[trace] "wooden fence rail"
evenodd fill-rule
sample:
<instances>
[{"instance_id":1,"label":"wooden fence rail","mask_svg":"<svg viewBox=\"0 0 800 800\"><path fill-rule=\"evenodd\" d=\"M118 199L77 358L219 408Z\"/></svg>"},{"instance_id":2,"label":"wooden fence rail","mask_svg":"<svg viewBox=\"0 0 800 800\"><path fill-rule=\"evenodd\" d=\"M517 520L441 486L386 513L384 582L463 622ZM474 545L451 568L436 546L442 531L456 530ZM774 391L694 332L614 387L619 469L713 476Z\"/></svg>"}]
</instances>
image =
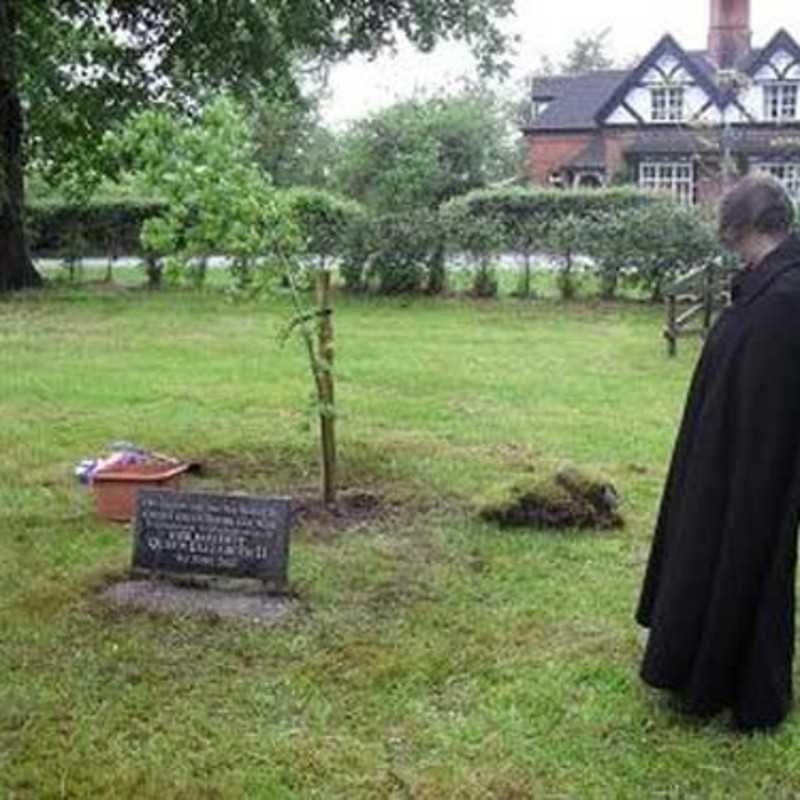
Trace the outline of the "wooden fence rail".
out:
<instances>
[{"instance_id":1,"label":"wooden fence rail","mask_svg":"<svg viewBox=\"0 0 800 800\"><path fill-rule=\"evenodd\" d=\"M665 290L667 317L664 335L667 342L668 354L673 357L677 355L677 342L680 337L696 335L705 337L710 329L716 314L729 304L731 271L722 267L719 263L710 263L683 276Z\"/></svg>"}]
</instances>

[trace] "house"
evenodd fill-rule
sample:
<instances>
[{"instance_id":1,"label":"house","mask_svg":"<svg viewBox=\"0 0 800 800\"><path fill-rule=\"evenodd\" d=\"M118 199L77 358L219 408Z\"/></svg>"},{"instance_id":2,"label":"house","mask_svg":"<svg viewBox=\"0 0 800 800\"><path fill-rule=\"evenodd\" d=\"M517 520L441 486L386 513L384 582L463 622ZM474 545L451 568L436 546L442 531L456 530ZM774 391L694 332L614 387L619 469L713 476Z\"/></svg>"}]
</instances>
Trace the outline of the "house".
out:
<instances>
[{"instance_id":1,"label":"house","mask_svg":"<svg viewBox=\"0 0 800 800\"><path fill-rule=\"evenodd\" d=\"M633 182L644 188L669 191L686 204L718 198L728 176L761 170L774 175L800 202L800 44L785 30L779 30L763 48L751 47L750 0L711 0L711 19L707 51L687 51L670 35L665 35L635 68L535 79L533 85L531 122L523 129L528 143L530 176L534 184L567 188L601 186L619 182Z\"/></svg>"}]
</instances>

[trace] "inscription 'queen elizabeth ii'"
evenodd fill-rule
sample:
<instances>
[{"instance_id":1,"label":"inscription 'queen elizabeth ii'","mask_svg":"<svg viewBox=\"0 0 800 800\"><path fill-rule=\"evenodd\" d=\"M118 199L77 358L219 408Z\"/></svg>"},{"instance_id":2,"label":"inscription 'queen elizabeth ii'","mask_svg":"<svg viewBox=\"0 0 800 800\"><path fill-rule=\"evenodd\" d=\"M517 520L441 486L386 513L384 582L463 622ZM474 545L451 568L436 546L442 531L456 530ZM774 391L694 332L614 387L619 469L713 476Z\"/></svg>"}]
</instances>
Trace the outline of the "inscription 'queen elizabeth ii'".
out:
<instances>
[{"instance_id":1,"label":"inscription 'queen elizabeth ii'","mask_svg":"<svg viewBox=\"0 0 800 800\"><path fill-rule=\"evenodd\" d=\"M291 513L289 500L281 498L274 499L152 490L139 492L137 503L133 564L134 568L160 572L182 572L254 578L284 583L287 577Z\"/></svg>"}]
</instances>

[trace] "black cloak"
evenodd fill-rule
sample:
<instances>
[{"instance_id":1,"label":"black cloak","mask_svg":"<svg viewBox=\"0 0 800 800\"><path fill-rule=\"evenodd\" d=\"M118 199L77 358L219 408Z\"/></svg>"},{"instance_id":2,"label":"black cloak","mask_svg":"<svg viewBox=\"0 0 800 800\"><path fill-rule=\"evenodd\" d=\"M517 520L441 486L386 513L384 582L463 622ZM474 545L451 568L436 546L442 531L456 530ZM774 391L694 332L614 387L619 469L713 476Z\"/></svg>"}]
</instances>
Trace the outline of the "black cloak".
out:
<instances>
[{"instance_id":1,"label":"black cloak","mask_svg":"<svg viewBox=\"0 0 800 800\"><path fill-rule=\"evenodd\" d=\"M732 305L721 315L708 338L692 382L666 485L636 619L651 629L641 670L642 679L652 686L677 692L683 710L705 716L731 707L737 727L746 730L774 727L784 719L791 707L797 532L800 513L800 237L792 235L755 269L741 273L734 284Z\"/></svg>"}]
</instances>

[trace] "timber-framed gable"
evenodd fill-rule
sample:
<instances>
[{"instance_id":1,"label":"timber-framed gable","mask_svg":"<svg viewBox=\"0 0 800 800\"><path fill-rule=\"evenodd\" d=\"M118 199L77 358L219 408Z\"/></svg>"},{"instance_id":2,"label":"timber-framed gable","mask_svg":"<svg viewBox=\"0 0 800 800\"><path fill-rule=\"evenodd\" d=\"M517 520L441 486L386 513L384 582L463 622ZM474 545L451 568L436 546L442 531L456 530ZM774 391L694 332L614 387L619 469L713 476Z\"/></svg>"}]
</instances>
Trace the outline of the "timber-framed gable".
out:
<instances>
[{"instance_id":1,"label":"timber-framed gable","mask_svg":"<svg viewBox=\"0 0 800 800\"><path fill-rule=\"evenodd\" d=\"M523 130L529 142L531 178L537 184L569 188L604 185L623 177L649 189L669 191L685 203L716 198L735 172L765 171L777 178L800 203L800 44L786 29L780 29L761 50L751 47L750 0L711 0L711 23L706 51L687 50L671 35L666 33L632 70L607 70L583 75L546 77L534 82L532 94L532 120Z\"/></svg>"}]
</instances>

